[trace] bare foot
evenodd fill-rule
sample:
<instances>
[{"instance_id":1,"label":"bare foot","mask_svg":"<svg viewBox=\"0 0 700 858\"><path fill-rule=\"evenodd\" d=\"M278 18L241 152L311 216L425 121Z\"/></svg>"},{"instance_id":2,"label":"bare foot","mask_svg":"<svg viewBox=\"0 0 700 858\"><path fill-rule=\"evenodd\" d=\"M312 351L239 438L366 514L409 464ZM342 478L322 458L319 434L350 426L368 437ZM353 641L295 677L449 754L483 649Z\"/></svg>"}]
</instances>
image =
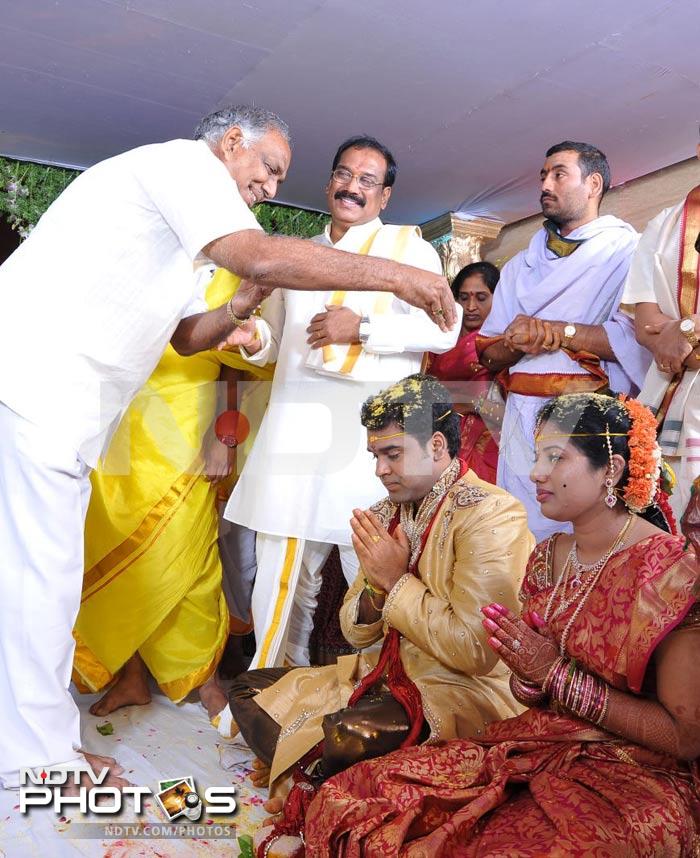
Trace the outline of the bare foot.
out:
<instances>
[{"instance_id":1,"label":"bare foot","mask_svg":"<svg viewBox=\"0 0 700 858\"><path fill-rule=\"evenodd\" d=\"M109 768L111 774L119 775L124 772L124 768L114 758L106 756L89 753L80 748L80 753L83 755L90 766L97 774L105 767Z\"/></svg>"},{"instance_id":2,"label":"bare foot","mask_svg":"<svg viewBox=\"0 0 700 858\"><path fill-rule=\"evenodd\" d=\"M124 772L124 768L116 762L116 760L110 757L87 753L81 750L88 764L97 776L106 766L109 770L108 774L100 786L104 786L113 787L121 790L125 787L130 785L130 782L124 778L118 776ZM78 795L78 786L71 782L66 784L65 788L65 793L69 795ZM82 774L80 786L88 788L95 786L87 774Z\"/></svg>"},{"instance_id":3,"label":"bare foot","mask_svg":"<svg viewBox=\"0 0 700 858\"><path fill-rule=\"evenodd\" d=\"M251 781L255 787L260 788L268 787L271 770L262 760L255 758L252 763L253 770L249 776Z\"/></svg>"},{"instance_id":4,"label":"bare foot","mask_svg":"<svg viewBox=\"0 0 700 858\"><path fill-rule=\"evenodd\" d=\"M208 717L211 719L220 713L228 704L228 697L221 685L218 676L218 671L215 671L212 675L199 689L200 700L207 711Z\"/></svg>"},{"instance_id":5,"label":"bare foot","mask_svg":"<svg viewBox=\"0 0 700 858\"><path fill-rule=\"evenodd\" d=\"M265 811L271 814L275 817L283 810L284 800L280 797L275 797L267 800L262 806ZM265 821L265 823L273 823L276 819L270 819Z\"/></svg>"},{"instance_id":6,"label":"bare foot","mask_svg":"<svg viewBox=\"0 0 700 858\"><path fill-rule=\"evenodd\" d=\"M91 714L98 716L104 716L124 706L133 705L146 705L152 700L148 685L146 668L140 656L136 652L125 664L117 681L100 700L93 704L89 710Z\"/></svg>"}]
</instances>

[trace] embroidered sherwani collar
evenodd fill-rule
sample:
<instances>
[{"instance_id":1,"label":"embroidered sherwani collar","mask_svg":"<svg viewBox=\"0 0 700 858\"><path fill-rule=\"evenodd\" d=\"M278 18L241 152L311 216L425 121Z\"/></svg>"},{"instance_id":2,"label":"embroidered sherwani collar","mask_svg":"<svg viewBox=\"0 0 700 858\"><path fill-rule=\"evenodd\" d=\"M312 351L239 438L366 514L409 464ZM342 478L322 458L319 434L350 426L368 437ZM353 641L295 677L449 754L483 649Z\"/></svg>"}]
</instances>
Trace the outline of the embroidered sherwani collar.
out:
<instances>
[{"instance_id":1,"label":"embroidered sherwani collar","mask_svg":"<svg viewBox=\"0 0 700 858\"><path fill-rule=\"evenodd\" d=\"M420 555L423 536L432 523L435 513L449 490L460 477L461 466L459 458L455 458L443 472L432 488L423 499L414 514L414 505L410 503L400 504L400 523L409 541L411 550L409 562L409 569L413 568Z\"/></svg>"}]
</instances>

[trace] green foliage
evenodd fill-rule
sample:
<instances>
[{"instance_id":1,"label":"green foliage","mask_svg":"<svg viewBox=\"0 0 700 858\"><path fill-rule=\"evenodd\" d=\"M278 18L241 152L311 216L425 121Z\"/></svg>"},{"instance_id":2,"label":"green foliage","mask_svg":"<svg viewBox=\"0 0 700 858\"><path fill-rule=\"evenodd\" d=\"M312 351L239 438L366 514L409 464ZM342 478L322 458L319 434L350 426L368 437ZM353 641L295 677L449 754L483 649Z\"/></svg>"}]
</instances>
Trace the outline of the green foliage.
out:
<instances>
[{"instance_id":1,"label":"green foliage","mask_svg":"<svg viewBox=\"0 0 700 858\"><path fill-rule=\"evenodd\" d=\"M48 207L78 174L78 171L27 162L22 162L0 157L0 213L20 235L24 240Z\"/></svg>"},{"instance_id":2,"label":"green foliage","mask_svg":"<svg viewBox=\"0 0 700 858\"><path fill-rule=\"evenodd\" d=\"M237 840L240 851L240 858L255 858L254 841L250 835L243 835L237 839Z\"/></svg>"},{"instance_id":3,"label":"green foliage","mask_svg":"<svg viewBox=\"0 0 700 858\"><path fill-rule=\"evenodd\" d=\"M43 213L77 175L78 171L28 162L22 162L0 156L0 213L20 235L22 239L26 238ZM302 237L310 237L321 232L330 218L326 215L289 206L263 203L255 207L253 211L265 232Z\"/></svg>"},{"instance_id":4,"label":"green foliage","mask_svg":"<svg viewBox=\"0 0 700 858\"><path fill-rule=\"evenodd\" d=\"M324 214L279 204L261 203L253 208L253 212L261 225L266 232L307 238L321 233L329 220L329 216Z\"/></svg>"}]
</instances>

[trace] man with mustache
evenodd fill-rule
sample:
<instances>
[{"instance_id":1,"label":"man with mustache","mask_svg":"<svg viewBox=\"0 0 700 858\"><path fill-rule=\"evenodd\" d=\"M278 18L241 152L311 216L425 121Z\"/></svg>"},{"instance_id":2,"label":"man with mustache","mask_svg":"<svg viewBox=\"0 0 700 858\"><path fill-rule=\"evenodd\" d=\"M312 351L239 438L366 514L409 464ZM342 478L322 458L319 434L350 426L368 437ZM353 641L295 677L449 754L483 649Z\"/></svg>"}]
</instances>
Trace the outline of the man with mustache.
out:
<instances>
[{"instance_id":1,"label":"man with mustache","mask_svg":"<svg viewBox=\"0 0 700 858\"><path fill-rule=\"evenodd\" d=\"M321 770L316 767L314 779L326 778L360 760L388 753L401 745L479 734L486 724L520 711L508 688L508 673L488 648L478 608L492 597L514 607L532 542L522 504L498 488L479 479L458 456L461 424L447 389L433 377L414 373L368 399L362 406L359 421L368 453L374 459L375 480L386 496L368 510L351 509L352 543L362 565L340 608L340 625L357 652L339 658L336 665L287 671L283 668L249 671L237 677L230 690L227 714L257 757L252 778L258 785L270 778L272 800L266 809L276 813L289 769L315 746L322 750Z\"/></svg>"},{"instance_id":2,"label":"man with mustache","mask_svg":"<svg viewBox=\"0 0 700 858\"><path fill-rule=\"evenodd\" d=\"M257 575L251 601L257 646L253 667L272 667L287 659L298 666L308 664L308 645L321 578L320 572L334 544L338 546L347 583L354 581L358 562L352 547L348 518L352 507L367 507L378 498L370 462L356 420L362 401L389 383L419 370L424 352L445 352L455 345L460 325L445 333L427 315L415 311L405 302L378 294L329 291L321 295L280 289L265 302L261 321L239 330L241 353L259 366L277 360L269 407L259 434L225 513L229 520L257 532ZM345 140L335 155L326 191L331 220L324 233L312 239L318 244L355 254L388 258L437 273L441 270L438 254L414 226L385 226L379 216L389 202L396 174L396 162L388 149L373 137L361 136Z\"/></svg>"},{"instance_id":3,"label":"man with mustache","mask_svg":"<svg viewBox=\"0 0 700 858\"><path fill-rule=\"evenodd\" d=\"M287 173L291 156L288 127L278 116L261 108L240 105L224 108L201 119L193 140L174 140L137 148L99 163L76 178L44 214L26 241L0 266L0 290L4 299L0 319L0 376L0 632L0 788L17 788L23 767L114 765L109 759L82 755L78 710L68 690L74 649L72 630L79 606L83 573L83 529L90 488L89 475L130 402L155 367L169 342L183 356L210 349L242 325L265 294L280 285L308 290L329 288L388 289L422 305L446 330L454 322L453 299L444 278L382 259L361 259L297 239L266 236L248 207L274 196ZM209 260L248 280L224 305L209 310L195 283L194 269ZM121 769L113 768L111 784L122 786ZM45 352L50 351L51 371L47 373Z\"/></svg>"},{"instance_id":4,"label":"man with mustache","mask_svg":"<svg viewBox=\"0 0 700 858\"><path fill-rule=\"evenodd\" d=\"M620 307L623 286L639 236L630 225L611 215L599 216L600 201L610 185L610 168L602 151L587 143L565 141L548 149L541 173L541 207L546 220L527 247L504 266L491 311L476 343L483 365L501 373L500 379L508 393L501 435L509 441L500 448L497 483L527 505L529 527L539 541L562 527L541 515L528 474L532 464L535 416L547 398L564 393L599 390L609 387L618 392L633 393L641 387L651 355L635 341L633 320Z\"/></svg>"}]
</instances>

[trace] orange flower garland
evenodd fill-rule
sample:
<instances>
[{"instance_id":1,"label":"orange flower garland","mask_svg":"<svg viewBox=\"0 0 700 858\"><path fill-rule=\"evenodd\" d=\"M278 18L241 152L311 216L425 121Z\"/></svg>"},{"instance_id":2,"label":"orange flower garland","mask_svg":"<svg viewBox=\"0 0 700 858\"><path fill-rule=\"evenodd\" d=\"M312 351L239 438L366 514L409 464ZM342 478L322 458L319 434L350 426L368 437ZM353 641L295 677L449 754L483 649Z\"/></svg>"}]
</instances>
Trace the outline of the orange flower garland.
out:
<instances>
[{"instance_id":1,"label":"orange flower garland","mask_svg":"<svg viewBox=\"0 0 700 858\"><path fill-rule=\"evenodd\" d=\"M629 398L622 394L618 397L629 414L632 425L628 433L629 461L629 477L623 495L623 499L630 512L639 513L653 503L656 497L661 469L661 452L657 442L657 427L655 418L651 411L638 400Z\"/></svg>"}]
</instances>

